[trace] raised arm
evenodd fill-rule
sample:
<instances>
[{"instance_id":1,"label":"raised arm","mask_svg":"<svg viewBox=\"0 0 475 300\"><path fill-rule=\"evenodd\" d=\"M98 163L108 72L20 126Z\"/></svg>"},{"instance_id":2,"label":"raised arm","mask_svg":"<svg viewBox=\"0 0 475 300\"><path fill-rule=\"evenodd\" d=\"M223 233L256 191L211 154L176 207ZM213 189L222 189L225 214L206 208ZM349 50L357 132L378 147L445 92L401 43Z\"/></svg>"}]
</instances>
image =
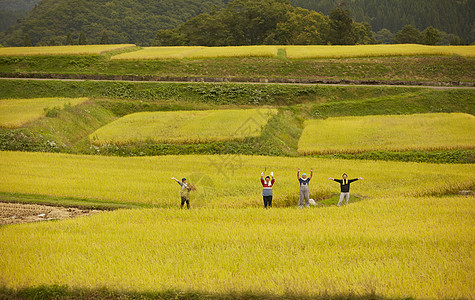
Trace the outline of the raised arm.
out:
<instances>
[{"instance_id":1,"label":"raised arm","mask_svg":"<svg viewBox=\"0 0 475 300\"><path fill-rule=\"evenodd\" d=\"M181 182L179 180L174 177L171 178L171 179L176 181L177 183L181 185Z\"/></svg>"},{"instance_id":2,"label":"raised arm","mask_svg":"<svg viewBox=\"0 0 475 300\"><path fill-rule=\"evenodd\" d=\"M313 169L312 167L310 175L309 180L312 178L313 174Z\"/></svg>"},{"instance_id":3,"label":"raised arm","mask_svg":"<svg viewBox=\"0 0 475 300\"><path fill-rule=\"evenodd\" d=\"M297 178L300 179L300 175L299 172L300 174L300 169L298 169L297 174Z\"/></svg>"},{"instance_id":4,"label":"raised arm","mask_svg":"<svg viewBox=\"0 0 475 300\"><path fill-rule=\"evenodd\" d=\"M331 177L328 177L328 181L329 180L333 181L335 179Z\"/></svg>"}]
</instances>

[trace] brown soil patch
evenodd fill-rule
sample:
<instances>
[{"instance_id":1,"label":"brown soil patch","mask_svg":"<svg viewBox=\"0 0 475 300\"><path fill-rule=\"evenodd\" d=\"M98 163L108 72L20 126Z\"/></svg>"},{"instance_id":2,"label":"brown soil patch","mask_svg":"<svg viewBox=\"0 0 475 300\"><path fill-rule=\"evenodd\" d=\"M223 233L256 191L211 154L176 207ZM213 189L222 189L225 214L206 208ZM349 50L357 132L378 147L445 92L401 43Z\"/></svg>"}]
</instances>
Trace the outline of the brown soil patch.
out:
<instances>
[{"instance_id":1,"label":"brown soil patch","mask_svg":"<svg viewBox=\"0 0 475 300\"><path fill-rule=\"evenodd\" d=\"M0 225L23 223L36 222L50 220L58 220L92 215L102 212L99 210L94 210L74 208L60 207L44 205L12 203L0 203Z\"/></svg>"}]
</instances>

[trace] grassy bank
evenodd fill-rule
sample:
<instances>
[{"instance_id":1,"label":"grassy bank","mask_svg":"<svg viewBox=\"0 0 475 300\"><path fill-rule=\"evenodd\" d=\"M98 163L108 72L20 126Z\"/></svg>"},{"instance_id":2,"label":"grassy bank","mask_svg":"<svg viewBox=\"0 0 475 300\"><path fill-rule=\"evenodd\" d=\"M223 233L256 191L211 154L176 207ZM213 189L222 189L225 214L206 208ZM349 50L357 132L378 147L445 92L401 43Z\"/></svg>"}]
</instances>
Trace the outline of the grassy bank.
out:
<instances>
[{"instance_id":1,"label":"grassy bank","mask_svg":"<svg viewBox=\"0 0 475 300\"><path fill-rule=\"evenodd\" d=\"M7 77L11 74L78 74L101 75L127 75L157 77L158 79L175 78L185 80L190 77L209 78L242 78L243 80L260 78L277 79L315 79L379 81L412 81L436 83L441 82L473 82L475 77L475 58L456 56L417 56L362 58L320 59L301 59L291 60L284 57L268 58L230 58L196 59L142 60L136 61L110 60L107 55L91 55L89 56L54 56L46 57L36 56L14 57L0 57L0 73L3 77Z\"/></svg>"}]
</instances>

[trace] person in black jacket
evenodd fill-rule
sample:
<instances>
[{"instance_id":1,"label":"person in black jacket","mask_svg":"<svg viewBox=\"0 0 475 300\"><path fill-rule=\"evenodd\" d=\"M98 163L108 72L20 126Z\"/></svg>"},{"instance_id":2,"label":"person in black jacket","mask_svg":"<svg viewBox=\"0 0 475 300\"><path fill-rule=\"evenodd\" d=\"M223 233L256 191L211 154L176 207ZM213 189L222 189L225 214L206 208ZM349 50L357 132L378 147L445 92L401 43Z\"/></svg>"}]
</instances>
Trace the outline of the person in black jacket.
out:
<instances>
[{"instance_id":1,"label":"person in black jacket","mask_svg":"<svg viewBox=\"0 0 475 300\"><path fill-rule=\"evenodd\" d=\"M348 205L350 184L355 181L360 180L364 180L361 177L353 179L347 179L347 175L345 172L342 176L342 179L334 179L330 177L327 179L340 183L341 191L340 198L338 203L337 206L341 205L344 199L345 199L345 205Z\"/></svg>"}]
</instances>

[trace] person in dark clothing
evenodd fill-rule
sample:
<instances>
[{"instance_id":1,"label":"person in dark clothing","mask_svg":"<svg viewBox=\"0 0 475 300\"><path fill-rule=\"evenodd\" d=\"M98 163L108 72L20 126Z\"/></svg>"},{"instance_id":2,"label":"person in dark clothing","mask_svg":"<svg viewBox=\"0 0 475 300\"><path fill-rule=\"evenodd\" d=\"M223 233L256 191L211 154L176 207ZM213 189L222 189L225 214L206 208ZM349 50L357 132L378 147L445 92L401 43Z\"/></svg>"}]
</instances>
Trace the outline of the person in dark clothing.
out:
<instances>
[{"instance_id":1,"label":"person in dark clothing","mask_svg":"<svg viewBox=\"0 0 475 300\"><path fill-rule=\"evenodd\" d=\"M190 205L189 194L192 189L192 185L191 184L187 184L187 182L186 178L182 178L182 180L181 182L177 179L174 177L170 178L174 180L181 186L180 194L181 198L181 207L182 209L184 205L186 202L187 208L188 209L190 209Z\"/></svg>"},{"instance_id":2,"label":"person in dark clothing","mask_svg":"<svg viewBox=\"0 0 475 300\"><path fill-rule=\"evenodd\" d=\"M271 180L270 176L266 176L264 180L264 173L261 173L261 183L263 187L263 191L262 194L264 203L264 207L267 208L267 207L271 208L272 206L273 191L272 188L275 181L273 174L273 172L271 172L272 180Z\"/></svg>"},{"instance_id":3,"label":"person in dark clothing","mask_svg":"<svg viewBox=\"0 0 475 300\"><path fill-rule=\"evenodd\" d=\"M361 177L353 179L347 179L347 175L345 172L342 176L342 179L334 179L330 177L327 179L340 183L341 192L339 201L337 205L339 207L342 203L344 199L345 201L345 205L348 205L349 197L350 184L355 181L360 180L364 180Z\"/></svg>"}]
</instances>

